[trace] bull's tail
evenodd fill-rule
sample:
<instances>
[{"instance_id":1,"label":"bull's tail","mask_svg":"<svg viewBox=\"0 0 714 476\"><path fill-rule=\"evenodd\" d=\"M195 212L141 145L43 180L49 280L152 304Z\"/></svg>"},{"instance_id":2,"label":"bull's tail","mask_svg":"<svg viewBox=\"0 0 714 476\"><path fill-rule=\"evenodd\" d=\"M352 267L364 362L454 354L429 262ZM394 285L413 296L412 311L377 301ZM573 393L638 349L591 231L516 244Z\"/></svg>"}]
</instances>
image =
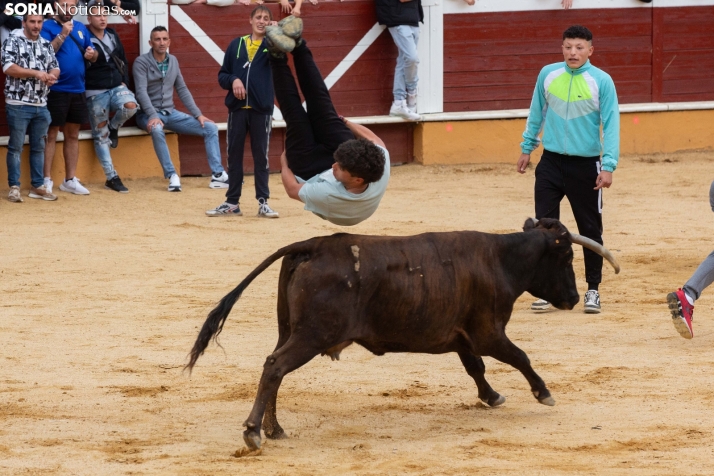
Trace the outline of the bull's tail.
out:
<instances>
[{"instance_id":1,"label":"bull's tail","mask_svg":"<svg viewBox=\"0 0 714 476\"><path fill-rule=\"evenodd\" d=\"M250 285L253 280L277 260L287 255L310 251L313 246L312 240L292 244L282 248L267 258L257 267L235 288L225 296L221 300L217 306L210 312L200 331L196 341L190 353L190 359L185 368L191 372L198 359L204 352L212 339L216 340L218 336L221 332L224 324L230 312L244 290Z\"/></svg>"}]
</instances>

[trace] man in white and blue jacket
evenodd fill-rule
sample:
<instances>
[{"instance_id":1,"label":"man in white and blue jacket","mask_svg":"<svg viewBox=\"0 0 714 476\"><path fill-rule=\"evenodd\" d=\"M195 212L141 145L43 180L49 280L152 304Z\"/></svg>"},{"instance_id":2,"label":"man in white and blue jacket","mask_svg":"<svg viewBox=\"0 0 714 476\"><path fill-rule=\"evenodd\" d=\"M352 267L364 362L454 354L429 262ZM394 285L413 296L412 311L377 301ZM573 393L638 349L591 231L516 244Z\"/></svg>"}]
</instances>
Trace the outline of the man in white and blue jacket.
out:
<instances>
[{"instance_id":1,"label":"man in white and blue jacket","mask_svg":"<svg viewBox=\"0 0 714 476\"><path fill-rule=\"evenodd\" d=\"M229 111L227 127L228 157L228 187L225 202L214 209L205 212L210 217L243 215L239 204L242 191L244 146L246 137L250 133L251 148L254 164L255 191L258 202L258 216L268 218L276 218L280 215L268 206L269 192L269 167L268 154L274 104L273 82L267 47L264 45L265 29L272 21L272 14L265 5L257 5L250 14L251 34L239 37L233 40L226 51L223 63L218 74L218 81L221 87L228 91L225 100L225 104Z\"/></svg>"},{"instance_id":2,"label":"man in white and blue jacket","mask_svg":"<svg viewBox=\"0 0 714 476\"><path fill-rule=\"evenodd\" d=\"M602 244L602 189L610 187L619 157L620 125L617 95L612 78L606 73L591 64L588 58L593 54L592 34L587 28L577 25L569 28L563 34L563 53L565 61L543 67L538 77L521 146L522 153L517 164L518 173L525 173L531 154L542 142L538 137L542 131L543 154L535 172L535 206L536 218L560 218L560 201L564 196L568 198L580 234ZM586 280L589 288L585 296L585 313L599 313L601 309L598 287L601 280L603 258L594 252L585 248L584 255ZM538 299L531 307L535 310L547 310L551 304Z\"/></svg>"}]
</instances>

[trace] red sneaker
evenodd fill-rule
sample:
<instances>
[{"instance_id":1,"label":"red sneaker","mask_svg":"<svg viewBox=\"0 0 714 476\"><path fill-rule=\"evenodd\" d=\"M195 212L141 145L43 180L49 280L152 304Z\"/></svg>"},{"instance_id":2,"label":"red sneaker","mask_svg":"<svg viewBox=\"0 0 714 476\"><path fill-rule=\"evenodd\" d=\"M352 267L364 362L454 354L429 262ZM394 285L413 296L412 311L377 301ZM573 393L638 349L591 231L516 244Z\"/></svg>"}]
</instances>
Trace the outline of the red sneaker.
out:
<instances>
[{"instance_id":1,"label":"red sneaker","mask_svg":"<svg viewBox=\"0 0 714 476\"><path fill-rule=\"evenodd\" d=\"M689 303L683 290L680 289L676 292L672 292L667 295L667 300L669 308L671 312L674 326L681 336L687 339L693 339L693 333L692 325L694 306Z\"/></svg>"}]
</instances>

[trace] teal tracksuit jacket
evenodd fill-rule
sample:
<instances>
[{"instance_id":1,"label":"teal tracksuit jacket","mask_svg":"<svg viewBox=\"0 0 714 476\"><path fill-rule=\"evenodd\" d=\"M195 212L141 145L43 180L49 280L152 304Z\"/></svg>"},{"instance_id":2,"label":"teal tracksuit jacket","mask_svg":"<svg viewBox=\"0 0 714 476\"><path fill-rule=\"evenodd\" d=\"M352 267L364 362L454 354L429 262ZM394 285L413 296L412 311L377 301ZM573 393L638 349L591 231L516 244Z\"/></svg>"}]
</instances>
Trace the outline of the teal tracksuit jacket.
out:
<instances>
[{"instance_id":1,"label":"teal tracksuit jacket","mask_svg":"<svg viewBox=\"0 0 714 476\"><path fill-rule=\"evenodd\" d=\"M572 69L564 62L544 66L539 75L533 96L521 147L522 153L530 153L540 145L539 136L542 131L542 140L544 148L552 152L567 155L589 157L602 156L602 170L612 172L616 169L619 157L620 126L617 94L612 79L607 73L592 65L589 60L578 69Z\"/></svg>"}]
</instances>

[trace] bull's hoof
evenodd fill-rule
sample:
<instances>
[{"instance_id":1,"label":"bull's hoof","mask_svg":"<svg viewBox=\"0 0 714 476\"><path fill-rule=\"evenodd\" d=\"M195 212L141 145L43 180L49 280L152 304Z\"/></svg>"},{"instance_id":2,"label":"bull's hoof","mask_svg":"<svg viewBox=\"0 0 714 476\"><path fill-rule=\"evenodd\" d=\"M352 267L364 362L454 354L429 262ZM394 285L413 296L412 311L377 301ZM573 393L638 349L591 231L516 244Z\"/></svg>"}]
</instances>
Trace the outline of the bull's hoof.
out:
<instances>
[{"instance_id":1,"label":"bull's hoof","mask_svg":"<svg viewBox=\"0 0 714 476\"><path fill-rule=\"evenodd\" d=\"M555 406L555 400L551 396L548 390L542 392L536 391L531 391L539 403L549 406Z\"/></svg>"},{"instance_id":2,"label":"bull's hoof","mask_svg":"<svg viewBox=\"0 0 714 476\"><path fill-rule=\"evenodd\" d=\"M244 430L243 435L244 441L247 447L252 451L260 449L261 445L261 439L260 434L250 429L249 429L245 431Z\"/></svg>"},{"instance_id":3,"label":"bull's hoof","mask_svg":"<svg viewBox=\"0 0 714 476\"><path fill-rule=\"evenodd\" d=\"M555 400L550 396L549 396L542 399L538 399L539 403L549 406L555 406Z\"/></svg>"},{"instance_id":4,"label":"bull's hoof","mask_svg":"<svg viewBox=\"0 0 714 476\"><path fill-rule=\"evenodd\" d=\"M266 430L265 431L265 436L270 439L284 439L289 438L281 427L276 428L278 429L274 429L270 431Z\"/></svg>"},{"instance_id":5,"label":"bull's hoof","mask_svg":"<svg viewBox=\"0 0 714 476\"><path fill-rule=\"evenodd\" d=\"M481 398L480 397L481 401L485 403L491 407L497 407L505 403L506 399L505 397L496 393L493 396L487 399Z\"/></svg>"}]
</instances>

